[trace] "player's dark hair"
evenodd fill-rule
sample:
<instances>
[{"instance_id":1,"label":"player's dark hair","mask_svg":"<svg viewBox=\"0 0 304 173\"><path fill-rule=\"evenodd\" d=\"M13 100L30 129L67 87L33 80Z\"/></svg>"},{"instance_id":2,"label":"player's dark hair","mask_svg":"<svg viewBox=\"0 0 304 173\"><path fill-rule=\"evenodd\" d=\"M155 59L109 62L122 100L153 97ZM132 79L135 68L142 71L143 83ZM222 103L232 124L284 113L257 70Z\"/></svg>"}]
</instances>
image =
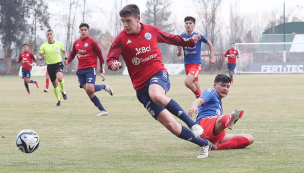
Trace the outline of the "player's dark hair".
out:
<instances>
[{"instance_id":1,"label":"player's dark hair","mask_svg":"<svg viewBox=\"0 0 304 173\"><path fill-rule=\"evenodd\" d=\"M86 23L82 23L79 25L79 29L84 26L87 27L88 31L90 28L90 26Z\"/></svg>"},{"instance_id":2,"label":"player's dark hair","mask_svg":"<svg viewBox=\"0 0 304 173\"><path fill-rule=\"evenodd\" d=\"M49 29L49 30L46 31L48 32L53 32L54 34L53 30Z\"/></svg>"},{"instance_id":3,"label":"player's dark hair","mask_svg":"<svg viewBox=\"0 0 304 173\"><path fill-rule=\"evenodd\" d=\"M184 22L189 21L191 21L195 24L196 19L195 18L191 16L187 16L186 18L185 16Z\"/></svg>"},{"instance_id":4,"label":"player's dark hair","mask_svg":"<svg viewBox=\"0 0 304 173\"><path fill-rule=\"evenodd\" d=\"M28 47L28 44L26 43L24 43L23 46L27 45Z\"/></svg>"},{"instance_id":5,"label":"player's dark hair","mask_svg":"<svg viewBox=\"0 0 304 173\"><path fill-rule=\"evenodd\" d=\"M130 5L126 5L119 13L120 17L124 17L131 16L131 15L136 18L140 15L140 11L138 6L134 4L128 4Z\"/></svg>"},{"instance_id":6,"label":"player's dark hair","mask_svg":"<svg viewBox=\"0 0 304 173\"><path fill-rule=\"evenodd\" d=\"M231 78L228 76L224 74L218 74L215 78L214 83L220 83L218 82L227 83L231 83Z\"/></svg>"},{"instance_id":7,"label":"player's dark hair","mask_svg":"<svg viewBox=\"0 0 304 173\"><path fill-rule=\"evenodd\" d=\"M231 43L231 45L234 44L235 46L235 43Z\"/></svg>"}]
</instances>

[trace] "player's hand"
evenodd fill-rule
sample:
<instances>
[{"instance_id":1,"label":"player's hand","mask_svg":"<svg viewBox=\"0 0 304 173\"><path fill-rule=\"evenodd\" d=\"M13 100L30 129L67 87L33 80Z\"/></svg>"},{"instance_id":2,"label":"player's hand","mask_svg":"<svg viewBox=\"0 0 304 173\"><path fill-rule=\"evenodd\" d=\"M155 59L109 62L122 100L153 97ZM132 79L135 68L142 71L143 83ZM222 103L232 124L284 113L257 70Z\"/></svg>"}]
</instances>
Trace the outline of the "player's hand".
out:
<instances>
[{"instance_id":1,"label":"player's hand","mask_svg":"<svg viewBox=\"0 0 304 173\"><path fill-rule=\"evenodd\" d=\"M45 57L45 55L42 55L39 59L39 55L38 58L39 60L43 60Z\"/></svg>"},{"instance_id":2,"label":"player's hand","mask_svg":"<svg viewBox=\"0 0 304 173\"><path fill-rule=\"evenodd\" d=\"M201 38L200 35L193 35L192 38L195 43L196 44L198 40L202 39Z\"/></svg>"},{"instance_id":3,"label":"player's hand","mask_svg":"<svg viewBox=\"0 0 304 173\"><path fill-rule=\"evenodd\" d=\"M103 73L100 73L102 80L103 81L105 81L105 77Z\"/></svg>"},{"instance_id":4,"label":"player's hand","mask_svg":"<svg viewBox=\"0 0 304 173\"><path fill-rule=\"evenodd\" d=\"M197 107L193 107L189 109L188 114L192 119L193 113L195 116L198 112L198 108Z\"/></svg>"},{"instance_id":5,"label":"player's hand","mask_svg":"<svg viewBox=\"0 0 304 173\"><path fill-rule=\"evenodd\" d=\"M183 50L182 46L178 46L177 51L180 52Z\"/></svg>"},{"instance_id":6,"label":"player's hand","mask_svg":"<svg viewBox=\"0 0 304 173\"><path fill-rule=\"evenodd\" d=\"M68 60L64 60L64 65L69 65Z\"/></svg>"},{"instance_id":7,"label":"player's hand","mask_svg":"<svg viewBox=\"0 0 304 173\"><path fill-rule=\"evenodd\" d=\"M209 63L209 67L213 64L215 63L215 59L213 54L212 53L210 59Z\"/></svg>"},{"instance_id":8,"label":"player's hand","mask_svg":"<svg viewBox=\"0 0 304 173\"><path fill-rule=\"evenodd\" d=\"M116 71L120 69L122 66L122 62L118 61L116 61L112 63L111 68L112 71Z\"/></svg>"}]
</instances>

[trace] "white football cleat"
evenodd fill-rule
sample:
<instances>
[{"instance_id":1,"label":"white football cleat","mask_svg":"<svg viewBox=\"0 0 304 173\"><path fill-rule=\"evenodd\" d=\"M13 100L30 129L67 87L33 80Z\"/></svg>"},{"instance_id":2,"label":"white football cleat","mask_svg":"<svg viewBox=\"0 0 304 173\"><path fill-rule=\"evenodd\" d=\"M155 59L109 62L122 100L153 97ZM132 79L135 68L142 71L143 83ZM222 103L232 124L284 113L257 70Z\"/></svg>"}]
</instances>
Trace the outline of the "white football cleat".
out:
<instances>
[{"instance_id":1,"label":"white football cleat","mask_svg":"<svg viewBox=\"0 0 304 173\"><path fill-rule=\"evenodd\" d=\"M196 157L199 158L204 158L208 157L209 145L204 145L206 146L201 146L200 149L200 154Z\"/></svg>"},{"instance_id":2,"label":"white football cleat","mask_svg":"<svg viewBox=\"0 0 304 173\"><path fill-rule=\"evenodd\" d=\"M108 112L106 111L101 111L100 113L95 115L96 116L104 116L108 115Z\"/></svg>"},{"instance_id":3,"label":"white football cleat","mask_svg":"<svg viewBox=\"0 0 304 173\"><path fill-rule=\"evenodd\" d=\"M107 91L112 97L114 93L112 88L109 86L107 82L106 82L103 84L107 87L105 87L105 91Z\"/></svg>"},{"instance_id":4,"label":"white football cleat","mask_svg":"<svg viewBox=\"0 0 304 173\"><path fill-rule=\"evenodd\" d=\"M198 139L204 132L204 130L200 125L196 124L192 126L191 129L191 130L195 137L196 138Z\"/></svg>"}]
</instances>

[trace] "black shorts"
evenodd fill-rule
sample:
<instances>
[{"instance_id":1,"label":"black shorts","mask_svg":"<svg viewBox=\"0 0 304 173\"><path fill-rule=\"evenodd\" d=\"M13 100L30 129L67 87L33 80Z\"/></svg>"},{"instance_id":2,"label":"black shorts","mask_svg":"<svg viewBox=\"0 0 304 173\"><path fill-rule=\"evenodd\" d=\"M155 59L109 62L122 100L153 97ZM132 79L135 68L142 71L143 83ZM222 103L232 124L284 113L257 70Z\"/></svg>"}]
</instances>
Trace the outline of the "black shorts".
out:
<instances>
[{"instance_id":1,"label":"black shorts","mask_svg":"<svg viewBox=\"0 0 304 173\"><path fill-rule=\"evenodd\" d=\"M59 62L55 64L48 64L47 66L47 70L49 74L51 81L52 82L54 82L56 80L56 76L57 72L59 72L63 73L63 63L61 62Z\"/></svg>"}]
</instances>

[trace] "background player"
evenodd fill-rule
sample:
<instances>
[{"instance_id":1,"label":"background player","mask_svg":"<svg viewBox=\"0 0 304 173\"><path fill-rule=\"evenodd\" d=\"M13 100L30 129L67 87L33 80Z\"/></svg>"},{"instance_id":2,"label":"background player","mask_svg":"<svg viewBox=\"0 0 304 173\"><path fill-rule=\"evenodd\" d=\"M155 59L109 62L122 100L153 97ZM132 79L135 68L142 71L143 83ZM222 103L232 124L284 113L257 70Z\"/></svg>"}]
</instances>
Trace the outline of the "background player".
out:
<instances>
[{"instance_id":1,"label":"background player","mask_svg":"<svg viewBox=\"0 0 304 173\"><path fill-rule=\"evenodd\" d=\"M231 45L231 49L228 49L225 54L225 55L223 56L228 57L228 67L229 73L231 80L232 85L233 83L233 76L236 65L236 58L239 58L239 55L237 50L235 50L235 45L233 42Z\"/></svg>"},{"instance_id":2,"label":"background player","mask_svg":"<svg viewBox=\"0 0 304 173\"><path fill-rule=\"evenodd\" d=\"M70 54L69 59L64 61L65 65L68 65L77 55L79 63L77 73L80 88L84 88L87 94L96 107L101 111L98 115L97 113L96 116L103 116L109 114L104 108L97 97L97 96L93 93L104 89L111 95L113 95L113 91L110 86L106 82L102 85L95 85L96 78L97 60L97 56L100 63L100 75L103 81L105 80L104 71L103 67L104 61L101 50L97 42L92 38L88 35L90 31L90 26L86 23L81 23L79 27L80 38L74 42L72 50Z\"/></svg>"},{"instance_id":3,"label":"background player","mask_svg":"<svg viewBox=\"0 0 304 173\"><path fill-rule=\"evenodd\" d=\"M29 88L28 83L35 83L37 87L38 88L39 88L39 84L38 81L36 81L30 80L32 67L37 61L35 58L34 54L31 52L30 52L27 44L23 44L23 53L21 53L18 59L19 60L16 60L17 63L21 62L22 59L22 77L24 80L24 84L27 91L27 95L31 94Z\"/></svg>"},{"instance_id":4,"label":"background player","mask_svg":"<svg viewBox=\"0 0 304 173\"><path fill-rule=\"evenodd\" d=\"M242 116L244 112L242 108L234 110L231 115L222 115L223 113L222 104L221 99L228 95L231 79L228 75L220 74L216 76L214 83L213 88L209 88L204 91L201 96L197 100L193 102L192 107L188 113L191 118L193 114L198 114L196 120L197 123L203 127L204 133L201 138L209 140L214 144L218 145L213 149L231 149L244 148L254 142L254 137L250 134L226 134L226 128L232 129L232 127Z\"/></svg>"},{"instance_id":5,"label":"background player","mask_svg":"<svg viewBox=\"0 0 304 173\"><path fill-rule=\"evenodd\" d=\"M46 89L44 89L44 92L48 92L49 84L49 75L47 69L46 71L46 75L45 73L46 79ZM44 63L39 65L39 66L43 66L47 63L45 61Z\"/></svg>"},{"instance_id":6,"label":"background player","mask_svg":"<svg viewBox=\"0 0 304 173\"><path fill-rule=\"evenodd\" d=\"M166 96L166 94L170 88L169 76L166 69L162 63L162 55L158 47L158 43L165 43L180 46L194 47L199 37L198 35L194 35L190 40L184 40L181 36L166 33L153 25L148 25L140 23L140 11L137 5L131 4L124 7L119 13L124 27L124 30L119 33L112 44L107 59L107 64L109 69L115 71L121 68L122 63L118 60L121 54L127 67L133 86L136 91L138 100L140 101L152 116L169 130L173 134L180 138L194 143L200 146L201 152L200 158L207 157L209 146L213 145L209 142L198 137L203 133L203 129L191 119L181 107L172 99ZM170 112L185 122L192 131L178 123L173 117Z\"/></svg>"},{"instance_id":7,"label":"background player","mask_svg":"<svg viewBox=\"0 0 304 173\"><path fill-rule=\"evenodd\" d=\"M198 35L201 37L200 38L195 45L195 47L183 47L179 46L177 50L177 56L181 56L182 52L183 49L184 51L184 62L186 74L187 76L185 80L185 84L195 95L197 99L201 94L200 85L199 86L198 76L202 69L202 61L200 56L201 52L201 42L202 42L206 43L209 47L210 51L210 59L209 64L210 66L215 62L213 48L212 43L204 36L198 32L194 31L195 23L196 19L194 17L188 16L184 19L185 25L185 29L187 30L180 35L180 36L184 38L190 38L194 35Z\"/></svg>"},{"instance_id":8,"label":"background player","mask_svg":"<svg viewBox=\"0 0 304 173\"><path fill-rule=\"evenodd\" d=\"M46 58L47 70L49 74L52 84L54 88L53 88L57 101L56 106L60 106L60 100L61 102L60 95L58 86L58 82L59 83L63 97L66 101L67 95L65 90L63 76L63 65L62 61L61 52L63 53L65 58L67 59L67 53L64 49L64 47L62 43L54 40L54 35L52 30L48 30L47 33L46 38L47 36L48 41L43 44L40 48L39 56L38 59L41 60L45 58Z\"/></svg>"}]
</instances>

